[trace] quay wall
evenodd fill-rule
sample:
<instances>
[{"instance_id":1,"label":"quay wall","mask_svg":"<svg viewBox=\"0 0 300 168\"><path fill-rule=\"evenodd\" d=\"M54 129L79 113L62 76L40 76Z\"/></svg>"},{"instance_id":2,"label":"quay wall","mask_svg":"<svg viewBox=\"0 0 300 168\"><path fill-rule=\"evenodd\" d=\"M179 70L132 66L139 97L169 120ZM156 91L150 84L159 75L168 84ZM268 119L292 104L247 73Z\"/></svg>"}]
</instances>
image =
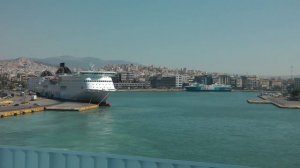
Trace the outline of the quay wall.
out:
<instances>
[{"instance_id":1,"label":"quay wall","mask_svg":"<svg viewBox=\"0 0 300 168\"><path fill-rule=\"evenodd\" d=\"M0 112L0 118L8 117L12 116L23 115L28 113L39 112L44 111L44 107L31 107L33 108L28 108L13 110L2 112Z\"/></svg>"}]
</instances>

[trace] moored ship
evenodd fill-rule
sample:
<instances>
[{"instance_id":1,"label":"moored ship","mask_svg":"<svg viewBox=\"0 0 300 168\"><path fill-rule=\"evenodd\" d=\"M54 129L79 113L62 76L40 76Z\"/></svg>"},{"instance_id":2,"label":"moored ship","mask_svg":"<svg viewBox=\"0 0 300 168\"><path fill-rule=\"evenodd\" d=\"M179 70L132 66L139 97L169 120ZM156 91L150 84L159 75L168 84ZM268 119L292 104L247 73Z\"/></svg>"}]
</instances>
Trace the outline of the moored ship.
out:
<instances>
[{"instance_id":1,"label":"moored ship","mask_svg":"<svg viewBox=\"0 0 300 168\"><path fill-rule=\"evenodd\" d=\"M109 93L116 90L111 77L115 75L115 72L103 71L83 71L76 73L72 73L68 67L66 67L64 63L61 63L59 68L54 76L50 71L43 71L40 77L30 78L28 82L28 86L29 90L37 93L38 95L50 98L68 100L84 102L88 102L100 104L106 104L106 101L109 96Z\"/></svg>"},{"instance_id":2,"label":"moored ship","mask_svg":"<svg viewBox=\"0 0 300 168\"><path fill-rule=\"evenodd\" d=\"M191 84L193 85L187 86L185 88L186 91L201 92L209 91L214 92L228 92L232 91L232 89L231 85L216 84L208 85L196 83Z\"/></svg>"}]
</instances>

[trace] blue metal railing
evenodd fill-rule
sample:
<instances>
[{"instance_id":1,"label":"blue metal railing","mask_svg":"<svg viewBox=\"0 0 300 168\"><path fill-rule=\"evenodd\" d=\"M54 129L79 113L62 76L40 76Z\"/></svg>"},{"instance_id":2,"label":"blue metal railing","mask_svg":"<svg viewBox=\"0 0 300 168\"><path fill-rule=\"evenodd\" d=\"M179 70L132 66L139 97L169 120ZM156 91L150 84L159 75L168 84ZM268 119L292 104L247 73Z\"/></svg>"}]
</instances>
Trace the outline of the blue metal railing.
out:
<instances>
[{"instance_id":1,"label":"blue metal railing","mask_svg":"<svg viewBox=\"0 0 300 168\"><path fill-rule=\"evenodd\" d=\"M142 157L138 157L115 155L99 153L77 152L61 150L43 149L37 149L29 147L20 147L4 146L0 146L0 168L240 168L244 166L216 164L205 163L186 161L171 160L161 159L155 159Z\"/></svg>"}]
</instances>

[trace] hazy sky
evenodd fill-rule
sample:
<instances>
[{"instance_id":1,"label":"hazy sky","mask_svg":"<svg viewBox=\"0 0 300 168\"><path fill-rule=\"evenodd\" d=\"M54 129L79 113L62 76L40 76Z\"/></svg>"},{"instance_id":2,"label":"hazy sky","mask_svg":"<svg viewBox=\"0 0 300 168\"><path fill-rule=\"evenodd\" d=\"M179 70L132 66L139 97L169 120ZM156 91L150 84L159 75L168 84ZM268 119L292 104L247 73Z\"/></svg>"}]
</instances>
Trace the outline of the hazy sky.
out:
<instances>
[{"instance_id":1,"label":"hazy sky","mask_svg":"<svg viewBox=\"0 0 300 168\"><path fill-rule=\"evenodd\" d=\"M169 67L186 67L190 69L197 69L216 72L239 73L265 75L289 75L293 65L295 74L300 74L300 0L294 0L171 0L56 0L47 1L43 0L0 0L0 58L24 57L47 57L65 55L71 55L81 57L98 57L104 59L117 59L126 60L147 65L163 65Z\"/></svg>"}]
</instances>

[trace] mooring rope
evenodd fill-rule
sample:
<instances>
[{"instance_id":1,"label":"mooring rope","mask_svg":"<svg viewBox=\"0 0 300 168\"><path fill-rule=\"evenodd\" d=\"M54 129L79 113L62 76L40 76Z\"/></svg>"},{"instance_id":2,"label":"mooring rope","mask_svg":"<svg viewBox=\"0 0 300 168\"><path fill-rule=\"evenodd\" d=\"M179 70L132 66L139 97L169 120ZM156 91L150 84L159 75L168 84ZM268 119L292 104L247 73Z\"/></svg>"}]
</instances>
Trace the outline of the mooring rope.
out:
<instances>
[{"instance_id":1,"label":"mooring rope","mask_svg":"<svg viewBox=\"0 0 300 168\"><path fill-rule=\"evenodd\" d=\"M104 98L97 104L100 105L103 101L104 99L105 101L106 97L108 97L109 93L109 91Z\"/></svg>"}]
</instances>

